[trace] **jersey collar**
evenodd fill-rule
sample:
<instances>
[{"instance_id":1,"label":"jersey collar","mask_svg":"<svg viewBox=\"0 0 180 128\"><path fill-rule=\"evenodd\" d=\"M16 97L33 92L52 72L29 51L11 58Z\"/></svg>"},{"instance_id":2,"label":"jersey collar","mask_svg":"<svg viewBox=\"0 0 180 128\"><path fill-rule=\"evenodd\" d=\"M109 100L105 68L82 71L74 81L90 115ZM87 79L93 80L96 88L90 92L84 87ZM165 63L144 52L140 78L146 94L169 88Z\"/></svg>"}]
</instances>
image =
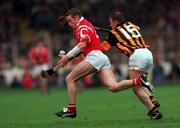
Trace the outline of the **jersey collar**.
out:
<instances>
[{"instance_id":1,"label":"jersey collar","mask_svg":"<svg viewBox=\"0 0 180 128\"><path fill-rule=\"evenodd\" d=\"M117 25L118 26L120 26L124 24L126 22L122 22Z\"/></svg>"},{"instance_id":2,"label":"jersey collar","mask_svg":"<svg viewBox=\"0 0 180 128\"><path fill-rule=\"evenodd\" d=\"M80 23L84 20L84 17L81 17L77 25L79 28Z\"/></svg>"}]
</instances>

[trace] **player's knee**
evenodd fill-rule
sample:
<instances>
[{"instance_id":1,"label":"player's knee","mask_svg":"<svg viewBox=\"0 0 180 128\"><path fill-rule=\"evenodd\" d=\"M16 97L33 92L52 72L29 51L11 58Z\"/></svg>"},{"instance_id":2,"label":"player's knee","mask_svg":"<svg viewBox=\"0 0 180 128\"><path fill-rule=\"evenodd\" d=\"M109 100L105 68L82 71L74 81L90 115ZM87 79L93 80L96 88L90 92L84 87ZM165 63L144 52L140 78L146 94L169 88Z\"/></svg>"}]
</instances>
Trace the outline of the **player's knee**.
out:
<instances>
[{"instance_id":1,"label":"player's knee","mask_svg":"<svg viewBox=\"0 0 180 128\"><path fill-rule=\"evenodd\" d=\"M66 83L70 83L73 82L73 77L72 79L71 75L67 75L65 81L66 79Z\"/></svg>"},{"instance_id":2,"label":"player's knee","mask_svg":"<svg viewBox=\"0 0 180 128\"><path fill-rule=\"evenodd\" d=\"M116 84L112 84L108 86L108 88L111 92L116 93L118 91L117 86Z\"/></svg>"},{"instance_id":3,"label":"player's knee","mask_svg":"<svg viewBox=\"0 0 180 128\"><path fill-rule=\"evenodd\" d=\"M78 77L76 76L74 76L70 74L68 76L67 74L66 81L67 85L69 83L73 83L78 81Z\"/></svg>"}]
</instances>

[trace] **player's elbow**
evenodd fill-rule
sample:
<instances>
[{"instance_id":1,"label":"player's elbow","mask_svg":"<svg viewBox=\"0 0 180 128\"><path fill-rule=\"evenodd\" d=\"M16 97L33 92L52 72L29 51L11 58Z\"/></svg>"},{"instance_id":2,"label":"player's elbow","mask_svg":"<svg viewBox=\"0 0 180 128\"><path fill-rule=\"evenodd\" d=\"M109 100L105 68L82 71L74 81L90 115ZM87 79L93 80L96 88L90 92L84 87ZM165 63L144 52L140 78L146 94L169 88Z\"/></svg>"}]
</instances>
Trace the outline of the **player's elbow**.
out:
<instances>
[{"instance_id":1,"label":"player's elbow","mask_svg":"<svg viewBox=\"0 0 180 128\"><path fill-rule=\"evenodd\" d=\"M80 42L80 44L79 42L77 46L81 49L83 50L84 49L87 47L87 42Z\"/></svg>"}]
</instances>

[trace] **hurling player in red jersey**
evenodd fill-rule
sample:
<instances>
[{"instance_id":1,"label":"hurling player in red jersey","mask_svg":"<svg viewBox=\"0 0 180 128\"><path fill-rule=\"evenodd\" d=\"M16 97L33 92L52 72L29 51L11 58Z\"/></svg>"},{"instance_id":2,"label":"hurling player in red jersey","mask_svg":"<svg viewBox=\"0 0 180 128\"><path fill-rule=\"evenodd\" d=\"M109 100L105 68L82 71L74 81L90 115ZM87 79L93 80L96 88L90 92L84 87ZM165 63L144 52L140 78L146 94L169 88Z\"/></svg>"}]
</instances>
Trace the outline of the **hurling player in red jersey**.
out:
<instances>
[{"instance_id":1,"label":"hurling player in red jersey","mask_svg":"<svg viewBox=\"0 0 180 128\"><path fill-rule=\"evenodd\" d=\"M100 40L96 32L96 31L90 22L85 19L84 18L81 13L79 9L75 8L73 8L66 13L65 16L62 16L58 19L61 24L66 23L72 28L73 34L74 37L77 42L77 45L65 55L61 55L61 58L58 63L63 67L64 66L73 58L77 56L81 53L83 53L85 57L85 59L74 67L71 72L67 75L66 79L68 94L68 106L62 111L54 113L59 117L66 117L75 118L76 116L76 91L77 87L76 82L83 77L93 73L98 72L101 80L107 87L110 91L115 92L129 88L135 86L147 86L145 82L139 77L132 80L123 80L119 82L116 82L115 77L111 69L111 65L109 60L107 56L101 52L100 47Z\"/></svg>"},{"instance_id":2,"label":"hurling player in red jersey","mask_svg":"<svg viewBox=\"0 0 180 128\"><path fill-rule=\"evenodd\" d=\"M37 82L37 86L38 85L40 89L43 94L48 94L48 89L47 80L42 79L40 76L41 69L42 70L46 70L50 67L48 65L51 59L50 54L48 49L45 45L41 40L38 40L36 46L31 49L28 54L31 61L33 65L32 74L33 79Z\"/></svg>"}]
</instances>

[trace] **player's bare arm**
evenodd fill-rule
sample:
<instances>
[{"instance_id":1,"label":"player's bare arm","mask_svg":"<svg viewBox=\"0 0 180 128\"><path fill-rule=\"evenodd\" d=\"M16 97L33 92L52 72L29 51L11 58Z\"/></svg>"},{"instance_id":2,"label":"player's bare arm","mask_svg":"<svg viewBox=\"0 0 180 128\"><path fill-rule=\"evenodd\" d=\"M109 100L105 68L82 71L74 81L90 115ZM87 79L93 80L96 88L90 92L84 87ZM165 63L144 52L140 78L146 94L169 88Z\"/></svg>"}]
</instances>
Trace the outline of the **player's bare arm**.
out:
<instances>
[{"instance_id":1,"label":"player's bare arm","mask_svg":"<svg viewBox=\"0 0 180 128\"><path fill-rule=\"evenodd\" d=\"M71 50L65 55L61 54L63 55L60 55L59 61L55 64L56 65L51 68L52 69L46 70L42 70L41 75L42 78L46 79L50 79L50 78L58 69L63 67L66 66L67 63L75 57L79 55L83 50L84 49L85 49L88 43L84 42L81 42L79 43Z\"/></svg>"}]
</instances>

